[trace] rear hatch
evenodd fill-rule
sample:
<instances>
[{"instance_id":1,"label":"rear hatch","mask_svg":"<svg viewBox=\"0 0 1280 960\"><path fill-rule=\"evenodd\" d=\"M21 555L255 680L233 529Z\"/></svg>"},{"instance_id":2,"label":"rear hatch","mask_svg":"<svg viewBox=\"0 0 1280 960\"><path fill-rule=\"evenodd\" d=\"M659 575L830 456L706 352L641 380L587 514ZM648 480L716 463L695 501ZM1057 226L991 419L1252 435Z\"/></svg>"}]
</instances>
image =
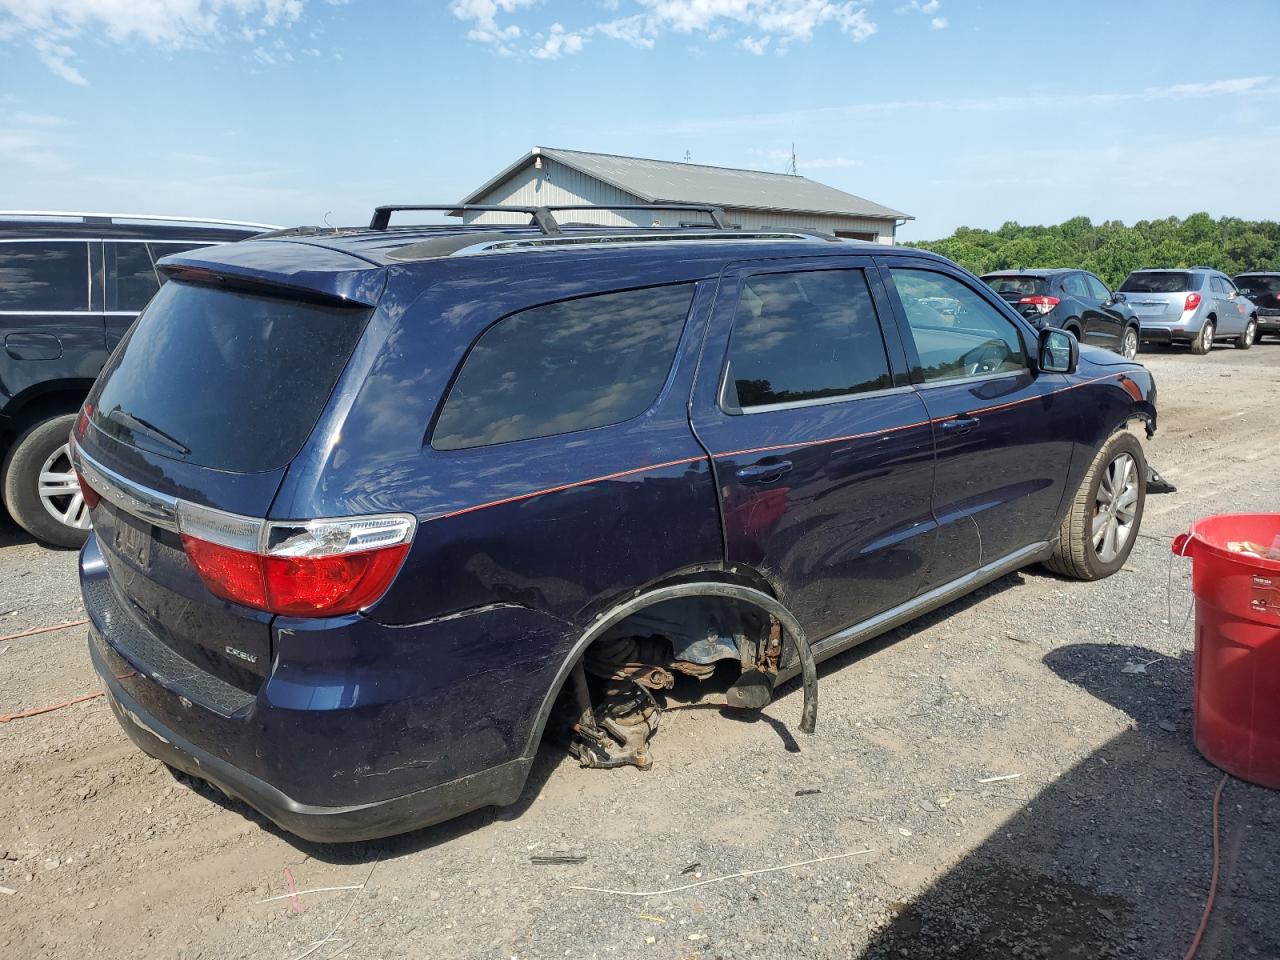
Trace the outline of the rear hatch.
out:
<instances>
[{"instance_id":1,"label":"rear hatch","mask_svg":"<svg viewBox=\"0 0 1280 960\"><path fill-rule=\"evenodd\" d=\"M206 508L250 518L266 518L287 469L312 432L373 312L372 305L335 292L334 277L299 287L297 272L266 286L264 270L237 271L233 265L180 258L167 261L171 279L155 297L105 367L89 397L76 430L76 463L91 492L93 528L107 568L113 611L130 619L127 635L144 638L135 660L163 660L172 672L186 662L253 695L271 669L271 613L215 597L195 566L179 528L179 515L219 519ZM317 249L310 259L360 273L381 273L380 268L333 251Z\"/></svg>"},{"instance_id":2,"label":"rear hatch","mask_svg":"<svg viewBox=\"0 0 1280 960\"><path fill-rule=\"evenodd\" d=\"M1280 273L1265 275L1246 275L1235 278L1236 285L1257 307L1269 310L1280 310Z\"/></svg>"},{"instance_id":3,"label":"rear hatch","mask_svg":"<svg viewBox=\"0 0 1280 960\"><path fill-rule=\"evenodd\" d=\"M1130 274L1118 290L1126 295L1126 302L1142 321L1169 322L1179 319L1185 309L1194 309L1198 304L1198 294L1189 306L1189 297L1199 286L1199 277L1190 271L1146 271Z\"/></svg>"},{"instance_id":4,"label":"rear hatch","mask_svg":"<svg viewBox=\"0 0 1280 960\"><path fill-rule=\"evenodd\" d=\"M984 276L983 280L1003 299L1028 318L1036 318L1052 310L1057 304L1057 300L1050 300L1050 284L1046 277L1017 273L1019 274L997 274Z\"/></svg>"}]
</instances>

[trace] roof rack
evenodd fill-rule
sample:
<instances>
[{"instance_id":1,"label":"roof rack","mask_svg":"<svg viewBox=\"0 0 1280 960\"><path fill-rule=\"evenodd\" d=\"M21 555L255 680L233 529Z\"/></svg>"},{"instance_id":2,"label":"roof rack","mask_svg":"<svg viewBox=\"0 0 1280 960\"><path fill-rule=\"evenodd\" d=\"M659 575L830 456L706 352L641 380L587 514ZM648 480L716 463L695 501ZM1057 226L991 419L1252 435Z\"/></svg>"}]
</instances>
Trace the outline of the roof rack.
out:
<instances>
[{"instance_id":1,"label":"roof rack","mask_svg":"<svg viewBox=\"0 0 1280 960\"><path fill-rule=\"evenodd\" d=\"M246 221L146 214L65 211L0 210L0 218L25 218L77 219L87 223L113 223L119 221L167 222L256 228L266 230L277 230L278 226Z\"/></svg>"},{"instance_id":2,"label":"roof rack","mask_svg":"<svg viewBox=\"0 0 1280 960\"><path fill-rule=\"evenodd\" d=\"M706 213L711 219L714 227L721 230L729 229L723 208L714 205L694 204L625 204L621 205L557 204L538 206L455 204L403 204L377 206L370 223L370 230L387 230L392 213L403 211L444 211L456 215L472 212L489 212L522 213L530 216L530 226L537 226L544 235L551 236L559 235L563 230L551 211L583 211L594 210L617 211L677 211Z\"/></svg>"}]
</instances>

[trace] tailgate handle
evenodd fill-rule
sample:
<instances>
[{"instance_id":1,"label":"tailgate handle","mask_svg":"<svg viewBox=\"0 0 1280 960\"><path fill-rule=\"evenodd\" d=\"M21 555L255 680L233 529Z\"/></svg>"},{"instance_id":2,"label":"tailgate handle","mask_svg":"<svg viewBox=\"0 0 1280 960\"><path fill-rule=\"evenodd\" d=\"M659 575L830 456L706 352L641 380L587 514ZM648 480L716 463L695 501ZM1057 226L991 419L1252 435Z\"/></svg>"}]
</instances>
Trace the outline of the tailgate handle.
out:
<instances>
[{"instance_id":1,"label":"tailgate handle","mask_svg":"<svg viewBox=\"0 0 1280 960\"><path fill-rule=\"evenodd\" d=\"M793 464L789 461L775 458L767 458L754 464L740 468L736 471L736 475L742 482L759 484L768 483L778 479L793 468Z\"/></svg>"}]
</instances>

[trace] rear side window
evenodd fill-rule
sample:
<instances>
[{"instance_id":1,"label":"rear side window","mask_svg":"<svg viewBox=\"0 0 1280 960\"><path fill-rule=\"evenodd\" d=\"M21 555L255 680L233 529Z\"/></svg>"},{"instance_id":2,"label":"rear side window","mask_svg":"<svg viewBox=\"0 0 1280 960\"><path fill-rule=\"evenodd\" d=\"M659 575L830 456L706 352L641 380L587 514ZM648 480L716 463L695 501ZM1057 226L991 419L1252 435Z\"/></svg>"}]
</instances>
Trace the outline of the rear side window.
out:
<instances>
[{"instance_id":1,"label":"rear side window","mask_svg":"<svg viewBox=\"0 0 1280 960\"><path fill-rule=\"evenodd\" d=\"M1014 325L967 285L952 277L932 271L894 267L891 273L917 349L924 380L930 382L1019 372L1028 367L1023 343Z\"/></svg>"},{"instance_id":2,"label":"rear side window","mask_svg":"<svg viewBox=\"0 0 1280 960\"><path fill-rule=\"evenodd\" d=\"M1063 281L1063 289L1071 296L1081 298L1087 298L1089 294L1083 275L1076 273L1068 275Z\"/></svg>"},{"instance_id":3,"label":"rear side window","mask_svg":"<svg viewBox=\"0 0 1280 960\"><path fill-rule=\"evenodd\" d=\"M0 310L14 310L76 312L88 310L89 280L87 245L84 241L40 241L36 242L0 242Z\"/></svg>"},{"instance_id":4,"label":"rear side window","mask_svg":"<svg viewBox=\"0 0 1280 960\"><path fill-rule=\"evenodd\" d=\"M162 287L99 377L93 423L114 438L171 458L234 472L260 472L284 466L296 455L315 424L372 312L369 308L332 306L170 281Z\"/></svg>"},{"instance_id":5,"label":"rear side window","mask_svg":"<svg viewBox=\"0 0 1280 960\"><path fill-rule=\"evenodd\" d=\"M1090 291L1092 298L1099 300L1108 300L1110 297L1110 293L1104 284L1096 277L1091 274L1082 274L1084 280Z\"/></svg>"},{"instance_id":6,"label":"rear side window","mask_svg":"<svg viewBox=\"0 0 1280 960\"><path fill-rule=\"evenodd\" d=\"M746 280L740 295L728 355L729 366L725 392L725 407L741 409L837 397L890 387L892 380L879 323L865 276L861 270L835 270L754 275Z\"/></svg>"},{"instance_id":7,"label":"rear side window","mask_svg":"<svg viewBox=\"0 0 1280 960\"><path fill-rule=\"evenodd\" d=\"M432 435L431 445L438 450L454 450L554 435L622 422L642 414L655 400L669 373L693 296L694 284L678 285L604 294L539 306L509 316L488 329L470 351L443 406Z\"/></svg>"},{"instance_id":8,"label":"rear side window","mask_svg":"<svg viewBox=\"0 0 1280 960\"><path fill-rule=\"evenodd\" d=\"M1135 273L1128 276L1120 288L1121 292L1150 293L1174 293L1198 289L1198 284L1190 273L1168 271Z\"/></svg>"},{"instance_id":9,"label":"rear side window","mask_svg":"<svg viewBox=\"0 0 1280 960\"><path fill-rule=\"evenodd\" d=\"M107 311L136 312L141 310L158 290L160 284L145 242L116 242L106 244L107 266Z\"/></svg>"}]
</instances>

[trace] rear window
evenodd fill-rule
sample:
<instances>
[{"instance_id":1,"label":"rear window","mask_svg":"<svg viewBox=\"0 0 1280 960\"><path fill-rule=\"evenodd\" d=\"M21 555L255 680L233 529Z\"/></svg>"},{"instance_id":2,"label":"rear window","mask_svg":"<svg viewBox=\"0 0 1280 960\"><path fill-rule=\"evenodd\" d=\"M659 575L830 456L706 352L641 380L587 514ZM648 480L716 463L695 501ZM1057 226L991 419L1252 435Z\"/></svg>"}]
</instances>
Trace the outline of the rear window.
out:
<instances>
[{"instance_id":1,"label":"rear window","mask_svg":"<svg viewBox=\"0 0 1280 960\"><path fill-rule=\"evenodd\" d=\"M1144 272L1130 274L1119 289L1123 292L1146 293L1174 293L1197 289L1199 284L1193 280L1193 275L1188 272L1171 272Z\"/></svg>"},{"instance_id":2,"label":"rear window","mask_svg":"<svg viewBox=\"0 0 1280 960\"><path fill-rule=\"evenodd\" d=\"M438 450L453 450L560 434L626 421L645 411L654 401L668 375L693 296L693 284L678 285L604 294L539 306L512 315L489 328L470 351L439 416L430 444Z\"/></svg>"},{"instance_id":3,"label":"rear window","mask_svg":"<svg viewBox=\"0 0 1280 960\"><path fill-rule=\"evenodd\" d=\"M1044 278L1038 277L1014 276L996 276L984 278L990 287L1001 295L1012 295L1025 296L1042 295L1046 292L1048 284Z\"/></svg>"},{"instance_id":4,"label":"rear window","mask_svg":"<svg viewBox=\"0 0 1280 960\"><path fill-rule=\"evenodd\" d=\"M1273 294L1280 293L1280 274L1267 276L1247 276L1237 277L1235 281L1239 289L1250 295L1259 294Z\"/></svg>"},{"instance_id":5,"label":"rear window","mask_svg":"<svg viewBox=\"0 0 1280 960\"><path fill-rule=\"evenodd\" d=\"M332 306L170 281L162 287L103 371L94 398L94 424L117 439L171 458L234 472L260 472L284 466L297 454L316 422L371 314L371 309Z\"/></svg>"}]
</instances>

